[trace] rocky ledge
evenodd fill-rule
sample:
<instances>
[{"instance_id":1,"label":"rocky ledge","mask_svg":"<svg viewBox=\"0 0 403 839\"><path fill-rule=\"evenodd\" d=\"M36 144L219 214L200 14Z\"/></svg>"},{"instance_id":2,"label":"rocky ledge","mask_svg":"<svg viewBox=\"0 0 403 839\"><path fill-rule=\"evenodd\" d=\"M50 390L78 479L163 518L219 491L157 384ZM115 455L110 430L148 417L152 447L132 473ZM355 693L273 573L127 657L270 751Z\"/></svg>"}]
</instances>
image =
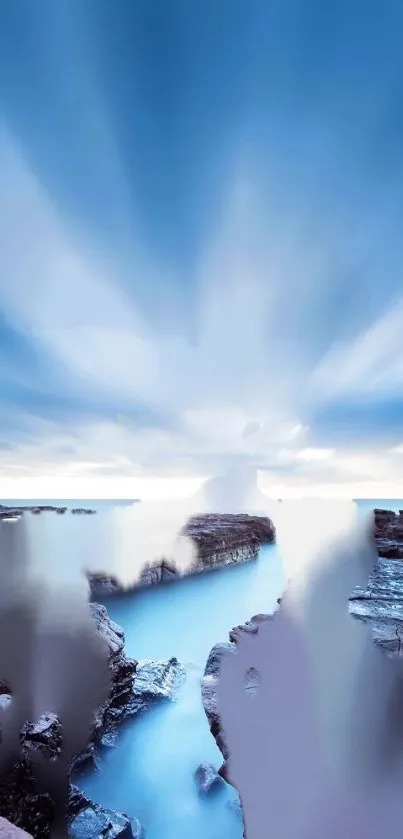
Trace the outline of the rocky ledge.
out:
<instances>
[{"instance_id":1,"label":"rocky ledge","mask_svg":"<svg viewBox=\"0 0 403 839\"><path fill-rule=\"evenodd\" d=\"M381 557L371 574L367 589L355 588L350 597L349 607L351 612L356 618L371 623L375 642L379 646L390 655L402 654L403 648L403 559L385 559Z\"/></svg>"},{"instance_id":2,"label":"rocky ledge","mask_svg":"<svg viewBox=\"0 0 403 839\"><path fill-rule=\"evenodd\" d=\"M191 517L182 532L192 540L196 547L196 560L187 573L194 574L255 559L258 555L261 545L273 543L275 539L275 528L270 519L266 517L243 514L205 514ZM168 582L181 576L177 568L172 564L163 559L144 567L136 587L153 585ZM88 576L92 598L96 599L124 591L116 577L103 572L95 573L89 571Z\"/></svg>"},{"instance_id":3,"label":"rocky ledge","mask_svg":"<svg viewBox=\"0 0 403 839\"><path fill-rule=\"evenodd\" d=\"M379 556L378 562L370 576L367 589L355 588L350 597L349 610L356 618L371 623L375 642L390 656L401 654L403 641L403 511L395 512L386 510L374 509L374 533Z\"/></svg>"},{"instance_id":4,"label":"rocky ledge","mask_svg":"<svg viewBox=\"0 0 403 839\"><path fill-rule=\"evenodd\" d=\"M174 698L185 677L185 670L175 657L165 661L150 661L140 662L127 658L124 649L124 634L122 629L110 619L104 606L94 603L90 606L97 629L108 643L112 683L109 698L96 715L87 748L73 763L72 773L88 762L98 763L103 748L113 746L116 741L119 726L124 719L147 710L155 701ZM40 750L46 759L56 759L62 748L62 731L58 718L49 713L35 723L25 723L21 733L21 759L11 767L9 773L0 786L0 816L26 831L36 839L48 839L54 811L53 803L49 795L38 792L30 761L30 753ZM141 827L135 818L103 808L87 799L75 785L71 784L69 807L69 831L72 839L128 839L141 837ZM7 685L0 683L0 698L3 703L10 701Z\"/></svg>"}]
</instances>

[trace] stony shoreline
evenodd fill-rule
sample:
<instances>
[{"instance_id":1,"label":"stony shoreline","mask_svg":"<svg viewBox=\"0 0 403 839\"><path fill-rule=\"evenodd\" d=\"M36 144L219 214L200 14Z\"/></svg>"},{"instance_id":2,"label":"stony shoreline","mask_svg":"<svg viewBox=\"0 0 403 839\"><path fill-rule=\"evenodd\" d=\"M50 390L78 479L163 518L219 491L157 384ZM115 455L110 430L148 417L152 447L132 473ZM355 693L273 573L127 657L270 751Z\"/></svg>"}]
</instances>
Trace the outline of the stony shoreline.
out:
<instances>
[{"instance_id":1,"label":"stony shoreline","mask_svg":"<svg viewBox=\"0 0 403 839\"><path fill-rule=\"evenodd\" d=\"M166 661L153 661L139 662L127 657L124 648L125 640L123 630L110 619L104 606L93 603L89 605L97 630L108 643L112 682L109 698L96 715L86 750L75 759L71 768L72 775L84 765L90 763L97 765L104 748L112 747L115 743L121 723L126 719L145 711L157 701L173 699L185 678L185 668L173 657ZM30 761L30 754L40 751L47 760L56 759L62 748L62 731L57 717L49 713L34 724L23 725L21 759L13 765L0 787L0 815L25 830L35 839L50 839L53 814L53 804L49 795L38 791ZM130 816L112 811L95 804L85 797L75 784L71 784L68 816L71 839L96 839L141 839L142 829L134 814ZM0 699L3 703L10 700L7 685L0 683Z\"/></svg>"}]
</instances>

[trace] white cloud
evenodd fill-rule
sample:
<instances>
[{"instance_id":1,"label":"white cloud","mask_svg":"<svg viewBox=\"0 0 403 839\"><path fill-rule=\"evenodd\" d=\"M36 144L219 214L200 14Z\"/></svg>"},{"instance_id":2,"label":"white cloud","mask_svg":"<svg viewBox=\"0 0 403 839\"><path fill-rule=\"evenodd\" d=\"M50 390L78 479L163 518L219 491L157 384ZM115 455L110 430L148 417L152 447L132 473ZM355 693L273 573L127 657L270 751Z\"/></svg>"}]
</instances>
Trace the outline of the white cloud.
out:
<instances>
[{"instance_id":1,"label":"white cloud","mask_svg":"<svg viewBox=\"0 0 403 839\"><path fill-rule=\"evenodd\" d=\"M326 301L326 282L319 287L335 245L332 237L304 242L303 223L281 221L246 167L239 166L222 202L223 211L205 244L196 270L199 302L191 341L187 324L175 334L168 316L164 329L147 322L113 262L104 259L62 223L46 191L29 168L13 138L4 130L0 136L0 168L4 176L0 199L0 303L7 314L66 368L66 390L80 398L102 398L108 411L116 406L116 421L44 423L25 415L25 427L30 426L31 442L14 443L10 452L0 452L0 462L4 479L21 473L36 479L43 475L63 474L63 480L110 480L133 480L148 474L203 474L224 459L248 458L274 470L274 486L283 472L291 489L304 468L307 485L354 479L393 481L398 477L385 452L375 460L321 446L303 420L307 409L312 414L324 399L372 391L389 392L400 386L403 363L400 344L403 310L402 301L348 343L331 346L339 326L329 329L328 349L315 367L315 321L319 324L322 303ZM171 415L178 422L175 429L135 428L129 416L139 401ZM133 272L159 283L163 279L160 266L137 247L137 230L133 230ZM70 460L62 451L71 448Z\"/></svg>"},{"instance_id":2,"label":"white cloud","mask_svg":"<svg viewBox=\"0 0 403 839\"><path fill-rule=\"evenodd\" d=\"M295 454L297 459L308 463L311 462L318 462L327 461L333 458L335 453L333 449L325 448L306 448L299 451Z\"/></svg>"},{"instance_id":3,"label":"white cloud","mask_svg":"<svg viewBox=\"0 0 403 839\"><path fill-rule=\"evenodd\" d=\"M403 323L403 300L400 299L385 313L348 343L336 342L318 365L312 376L311 389L318 400L337 396L374 394L375 393L396 395L397 390L401 392L403 385L403 345L402 341Z\"/></svg>"}]
</instances>

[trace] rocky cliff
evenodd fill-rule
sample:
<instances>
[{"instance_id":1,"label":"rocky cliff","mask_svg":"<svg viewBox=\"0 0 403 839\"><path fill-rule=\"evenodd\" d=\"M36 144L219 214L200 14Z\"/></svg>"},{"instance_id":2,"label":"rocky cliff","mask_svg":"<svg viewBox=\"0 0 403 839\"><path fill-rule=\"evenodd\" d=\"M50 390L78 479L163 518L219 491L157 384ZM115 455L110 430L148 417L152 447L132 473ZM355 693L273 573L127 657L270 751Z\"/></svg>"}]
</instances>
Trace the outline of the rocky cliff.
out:
<instances>
[{"instance_id":1,"label":"rocky cliff","mask_svg":"<svg viewBox=\"0 0 403 839\"><path fill-rule=\"evenodd\" d=\"M121 628L110 619L104 606L94 603L89 606L97 629L107 642L109 650L109 663L112 675L112 683L108 700L95 716L93 727L86 750L76 758L72 767L72 772L84 763L90 761L97 763L103 748L114 746L120 723L126 718L146 710L154 701L173 698L185 677L184 669L175 658L160 662L149 661L140 663L126 656L124 648L124 634ZM48 839L55 806L49 795L38 790L30 759L37 750L48 760L56 760L62 749L62 730L58 719L52 714L47 714L35 723L27 722L21 732L21 759L10 767L0 786L0 815L38 839ZM137 820L121 813L117 813L90 802L73 783L70 789L69 812L70 836L75 839L128 839L141 836L141 828ZM0 682L0 701L6 704L10 699L8 686Z\"/></svg>"},{"instance_id":2,"label":"rocky cliff","mask_svg":"<svg viewBox=\"0 0 403 839\"><path fill-rule=\"evenodd\" d=\"M275 528L269 518L244 514L206 514L191 517L182 532L192 540L196 547L196 560L187 573L194 574L251 560L257 557L261 545L273 543L275 539ZM136 586L148 586L168 582L179 577L180 573L173 564L161 559L150 565L145 565ZM96 573L88 572L92 598L100 598L123 591L116 577L102 572Z\"/></svg>"}]
</instances>

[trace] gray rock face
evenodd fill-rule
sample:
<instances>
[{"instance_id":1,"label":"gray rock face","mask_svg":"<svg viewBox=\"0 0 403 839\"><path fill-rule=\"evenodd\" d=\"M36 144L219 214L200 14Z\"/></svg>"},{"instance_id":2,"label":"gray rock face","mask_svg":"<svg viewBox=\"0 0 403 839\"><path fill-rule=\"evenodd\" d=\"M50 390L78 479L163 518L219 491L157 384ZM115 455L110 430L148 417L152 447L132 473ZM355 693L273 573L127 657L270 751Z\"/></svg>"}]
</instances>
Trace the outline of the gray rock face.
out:
<instances>
[{"instance_id":1,"label":"gray rock face","mask_svg":"<svg viewBox=\"0 0 403 839\"><path fill-rule=\"evenodd\" d=\"M222 779L213 765L208 763L201 763L194 773L195 780L199 794L204 796L207 795L214 790L217 790L223 784Z\"/></svg>"},{"instance_id":2,"label":"gray rock face","mask_svg":"<svg viewBox=\"0 0 403 839\"><path fill-rule=\"evenodd\" d=\"M252 516L245 514L206 514L191 518L187 524L184 532L195 543L197 551L196 569L200 570L242 562L257 557L261 545L273 543L275 539L275 528L269 518L260 516Z\"/></svg>"},{"instance_id":3,"label":"gray rock face","mask_svg":"<svg viewBox=\"0 0 403 839\"><path fill-rule=\"evenodd\" d=\"M399 655L403 650L403 564L402 560L380 558L374 570L371 574L367 590L356 588L351 595L349 604L350 612L357 618L371 623L375 642L379 646L389 655Z\"/></svg>"},{"instance_id":4,"label":"gray rock face","mask_svg":"<svg viewBox=\"0 0 403 839\"><path fill-rule=\"evenodd\" d=\"M243 633L253 634L257 633L260 623L271 619L270 615L260 614L254 616L244 624L234 628L229 632L230 641L218 643L211 649L205 668L204 674L201 684L201 691L203 706L209 722L210 730L215 739L217 745L226 761L229 756L228 749L222 729L219 712L218 693L221 657L226 654L235 654L237 644ZM218 773L225 778L225 761Z\"/></svg>"}]
</instances>

